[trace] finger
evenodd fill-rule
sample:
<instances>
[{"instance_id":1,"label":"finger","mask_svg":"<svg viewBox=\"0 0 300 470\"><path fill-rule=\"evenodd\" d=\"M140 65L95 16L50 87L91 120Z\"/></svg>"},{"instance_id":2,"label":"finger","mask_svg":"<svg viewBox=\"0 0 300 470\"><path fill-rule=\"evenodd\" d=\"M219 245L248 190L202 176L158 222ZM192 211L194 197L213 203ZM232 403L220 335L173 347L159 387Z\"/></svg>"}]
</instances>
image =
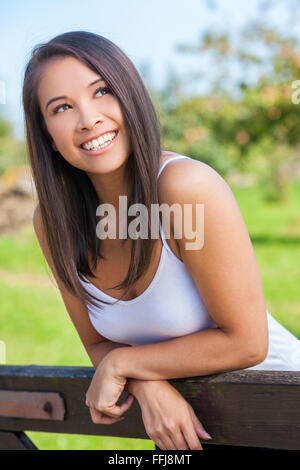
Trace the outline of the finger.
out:
<instances>
[{"instance_id":1,"label":"finger","mask_svg":"<svg viewBox=\"0 0 300 470\"><path fill-rule=\"evenodd\" d=\"M92 421L96 424L112 424L123 419L124 419L124 417L118 418L114 418L107 416L101 412L100 412L94 408L90 408L90 412L92 419Z\"/></svg>"},{"instance_id":2,"label":"finger","mask_svg":"<svg viewBox=\"0 0 300 470\"><path fill-rule=\"evenodd\" d=\"M125 399L123 403L121 403L119 407L120 407L121 413L122 414L130 408L133 403L135 399L135 396L131 394L129 394L126 399Z\"/></svg>"},{"instance_id":3,"label":"finger","mask_svg":"<svg viewBox=\"0 0 300 470\"><path fill-rule=\"evenodd\" d=\"M159 447L160 450L166 450L166 448L165 448L163 443L159 438L155 438L155 441L152 437L152 441L156 444L155 445Z\"/></svg>"},{"instance_id":4,"label":"finger","mask_svg":"<svg viewBox=\"0 0 300 470\"><path fill-rule=\"evenodd\" d=\"M111 424L116 421L116 418L109 417L105 415L99 411L94 408L90 408L90 412L92 420L94 424Z\"/></svg>"},{"instance_id":5,"label":"finger","mask_svg":"<svg viewBox=\"0 0 300 470\"><path fill-rule=\"evenodd\" d=\"M193 450L203 450L201 443L195 429L193 425L189 426L187 426L182 429L183 434L186 442L188 446L188 449Z\"/></svg>"},{"instance_id":6,"label":"finger","mask_svg":"<svg viewBox=\"0 0 300 470\"><path fill-rule=\"evenodd\" d=\"M192 416L192 421L194 425L196 431L198 435L201 439L208 440L213 438L207 433L202 424L193 411Z\"/></svg>"},{"instance_id":7,"label":"finger","mask_svg":"<svg viewBox=\"0 0 300 470\"><path fill-rule=\"evenodd\" d=\"M169 435L172 440L174 444L176 450L188 450L190 449L186 441L182 432L180 431L173 435Z\"/></svg>"},{"instance_id":8,"label":"finger","mask_svg":"<svg viewBox=\"0 0 300 470\"><path fill-rule=\"evenodd\" d=\"M156 434L152 437L152 438L158 447L163 450L176 450L176 447L172 439L172 436L166 433L160 432Z\"/></svg>"},{"instance_id":9,"label":"finger","mask_svg":"<svg viewBox=\"0 0 300 470\"><path fill-rule=\"evenodd\" d=\"M166 435L160 438L158 437L155 437L155 441L154 439L152 439L158 447L162 450L176 450L174 443L170 437Z\"/></svg>"},{"instance_id":10,"label":"finger","mask_svg":"<svg viewBox=\"0 0 300 470\"><path fill-rule=\"evenodd\" d=\"M102 410L97 410L100 412L110 417L115 418L121 417L123 413L128 410L133 403L135 398L132 394L129 394L127 398L125 400L121 405L115 405L115 404L106 408Z\"/></svg>"},{"instance_id":11,"label":"finger","mask_svg":"<svg viewBox=\"0 0 300 470\"><path fill-rule=\"evenodd\" d=\"M160 440L162 443L163 441L164 449L169 450L175 450L178 448L175 445L173 440L171 436L169 435L164 435Z\"/></svg>"}]
</instances>

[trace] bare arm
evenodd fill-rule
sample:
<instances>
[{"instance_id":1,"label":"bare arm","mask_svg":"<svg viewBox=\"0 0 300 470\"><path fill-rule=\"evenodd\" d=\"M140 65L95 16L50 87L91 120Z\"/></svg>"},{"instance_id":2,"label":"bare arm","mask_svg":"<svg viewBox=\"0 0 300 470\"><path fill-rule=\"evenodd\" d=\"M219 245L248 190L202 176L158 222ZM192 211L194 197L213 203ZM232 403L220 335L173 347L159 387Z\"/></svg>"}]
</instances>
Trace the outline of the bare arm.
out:
<instances>
[{"instance_id":1,"label":"bare arm","mask_svg":"<svg viewBox=\"0 0 300 470\"><path fill-rule=\"evenodd\" d=\"M49 248L48 248L44 234L43 227L39 205L37 205L33 215L33 226L42 251L47 262L52 272L60 292L67 311L72 322L91 361L95 369L106 355L115 349L126 347L130 347L130 345L121 343L113 342L102 336L95 330L89 319L87 308L75 297L68 292L60 281L56 272ZM125 388L128 393L136 394L138 385L144 382L140 380L129 379L126 384Z\"/></svg>"},{"instance_id":2,"label":"bare arm","mask_svg":"<svg viewBox=\"0 0 300 470\"><path fill-rule=\"evenodd\" d=\"M118 343L108 340L92 345L87 348L87 352L92 363L95 369L96 369L99 364L107 354L116 349L124 347L130 347L130 345L122 343ZM125 388L126 392L131 394L136 395L142 383L147 383L146 381L142 380L135 379L129 378L126 383Z\"/></svg>"},{"instance_id":3,"label":"bare arm","mask_svg":"<svg viewBox=\"0 0 300 470\"><path fill-rule=\"evenodd\" d=\"M241 369L246 368L261 362L260 356L253 353L253 357L244 350L244 345L219 329L208 329L202 331L174 339L157 343L138 346L117 351L111 358L112 363L117 371L117 375L144 380L157 380L200 376Z\"/></svg>"},{"instance_id":4,"label":"bare arm","mask_svg":"<svg viewBox=\"0 0 300 470\"><path fill-rule=\"evenodd\" d=\"M184 160L166 168L162 175L160 201L171 206L176 203L181 205L183 215L186 210L185 205L192 207L192 230L203 230L197 224L196 204L204 204L204 245L199 249L185 249L191 240L187 238L184 223L185 217L175 227L174 234L181 229L182 237L177 239L181 257L195 284L217 328L212 328L159 343L143 345L112 352L111 360L120 376L153 380L179 378L206 375L254 366L265 359L268 348L268 330L265 301L259 272L250 238L238 206L230 188L220 175L207 165L200 162Z\"/></svg>"}]
</instances>

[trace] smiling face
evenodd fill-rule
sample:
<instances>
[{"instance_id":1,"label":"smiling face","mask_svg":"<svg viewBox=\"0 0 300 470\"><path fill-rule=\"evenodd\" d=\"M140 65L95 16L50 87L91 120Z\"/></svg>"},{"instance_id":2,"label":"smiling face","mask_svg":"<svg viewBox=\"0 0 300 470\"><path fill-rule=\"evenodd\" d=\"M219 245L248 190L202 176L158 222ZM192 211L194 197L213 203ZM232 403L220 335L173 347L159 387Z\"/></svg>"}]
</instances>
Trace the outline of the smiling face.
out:
<instances>
[{"instance_id":1,"label":"smiling face","mask_svg":"<svg viewBox=\"0 0 300 470\"><path fill-rule=\"evenodd\" d=\"M116 170L126 162L131 152L131 141L118 100L106 86L100 75L75 58L71 57L56 57L48 61L44 66L38 88L38 95L40 106L48 132L53 140L52 145L70 164L77 168L85 171L89 174L103 174ZM94 138L113 131L118 131L116 137L110 145L99 152L84 150L81 145Z\"/></svg>"}]
</instances>

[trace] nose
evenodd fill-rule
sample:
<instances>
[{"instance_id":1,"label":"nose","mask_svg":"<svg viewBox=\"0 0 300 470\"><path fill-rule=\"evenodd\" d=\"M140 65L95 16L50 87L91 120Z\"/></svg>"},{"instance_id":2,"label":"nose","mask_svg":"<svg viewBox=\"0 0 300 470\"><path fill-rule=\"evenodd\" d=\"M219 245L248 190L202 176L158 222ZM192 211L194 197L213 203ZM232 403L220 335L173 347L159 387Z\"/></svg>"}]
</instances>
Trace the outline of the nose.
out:
<instances>
[{"instance_id":1,"label":"nose","mask_svg":"<svg viewBox=\"0 0 300 470\"><path fill-rule=\"evenodd\" d=\"M81 115L77 125L77 130L81 131L86 130L90 130L94 128L97 123L100 123L104 121L104 119L99 113L98 111L96 115L96 113L87 112L85 113L81 113Z\"/></svg>"}]
</instances>

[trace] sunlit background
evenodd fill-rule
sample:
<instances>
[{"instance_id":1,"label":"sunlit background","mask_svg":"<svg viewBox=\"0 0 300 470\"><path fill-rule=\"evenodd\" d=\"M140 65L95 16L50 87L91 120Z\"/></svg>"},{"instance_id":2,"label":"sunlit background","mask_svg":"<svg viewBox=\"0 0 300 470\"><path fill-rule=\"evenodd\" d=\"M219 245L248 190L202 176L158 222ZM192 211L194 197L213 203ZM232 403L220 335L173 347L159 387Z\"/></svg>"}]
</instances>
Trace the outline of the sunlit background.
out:
<instances>
[{"instance_id":1,"label":"sunlit background","mask_svg":"<svg viewBox=\"0 0 300 470\"><path fill-rule=\"evenodd\" d=\"M10 364L25 364L87 366L91 365L55 286L34 234L31 220L36 201L29 170L24 139L24 124L21 95L24 69L33 47L67 31L84 30L100 34L115 42L132 60L143 78L160 118L163 148L203 161L215 169L228 183L234 192L248 229L259 265L268 311L300 339L300 156L299 85L295 82L300 79L300 5L298 0L251 1L242 3L236 0L184 0L133 0L108 2L68 0L19 1L0 2L0 309L0 323L1 361ZM40 449L154 449L154 441L104 437L31 433L27 433Z\"/></svg>"}]
</instances>

